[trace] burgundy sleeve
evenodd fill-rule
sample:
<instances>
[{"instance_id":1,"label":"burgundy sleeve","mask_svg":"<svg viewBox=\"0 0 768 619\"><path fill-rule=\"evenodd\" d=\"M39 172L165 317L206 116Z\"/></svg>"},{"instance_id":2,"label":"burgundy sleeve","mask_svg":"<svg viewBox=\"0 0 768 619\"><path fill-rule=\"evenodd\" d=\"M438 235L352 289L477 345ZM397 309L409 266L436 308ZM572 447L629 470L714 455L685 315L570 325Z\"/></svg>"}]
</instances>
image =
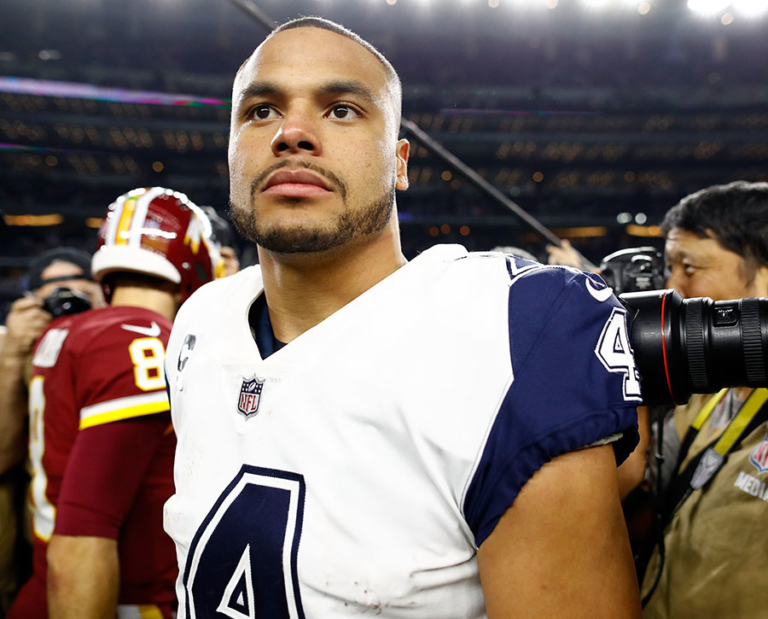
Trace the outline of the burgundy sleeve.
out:
<instances>
[{"instance_id":1,"label":"burgundy sleeve","mask_svg":"<svg viewBox=\"0 0 768 619\"><path fill-rule=\"evenodd\" d=\"M90 536L117 539L120 528L133 504L139 487L164 436L171 430L170 413L165 412L89 427L79 432L67 464L56 514L55 535Z\"/></svg>"}]
</instances>

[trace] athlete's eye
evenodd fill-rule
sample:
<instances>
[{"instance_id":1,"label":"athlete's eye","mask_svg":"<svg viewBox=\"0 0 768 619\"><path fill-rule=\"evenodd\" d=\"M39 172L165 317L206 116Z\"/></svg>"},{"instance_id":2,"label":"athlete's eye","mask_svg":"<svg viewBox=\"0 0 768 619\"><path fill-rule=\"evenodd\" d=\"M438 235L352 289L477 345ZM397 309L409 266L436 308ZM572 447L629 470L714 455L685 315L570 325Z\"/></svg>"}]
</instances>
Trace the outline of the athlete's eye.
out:
<instances>
[{"instance_id":1,"label":"athlete's eye","mask_svg":"<svg viewBox=\"0 0 768 619\"><path fill-rule=\"evenodd\" d=\"M251 114L254 119L262 120L266 120L275 117L276 112L272 106L264 104L255 106L251 111Z\"/></svg>"},{"instance_id":2,"label":"athlete's eye","mask_svg":"<svg viewBox=\"0 0 768 619\"><path fill-rule=\"evenodd\" d=\"M328 115L333 119L340 120L349 120L360 117L360 114L352 106L344 104L338 104L333 107Z\"/></svg>"}]
</instances>

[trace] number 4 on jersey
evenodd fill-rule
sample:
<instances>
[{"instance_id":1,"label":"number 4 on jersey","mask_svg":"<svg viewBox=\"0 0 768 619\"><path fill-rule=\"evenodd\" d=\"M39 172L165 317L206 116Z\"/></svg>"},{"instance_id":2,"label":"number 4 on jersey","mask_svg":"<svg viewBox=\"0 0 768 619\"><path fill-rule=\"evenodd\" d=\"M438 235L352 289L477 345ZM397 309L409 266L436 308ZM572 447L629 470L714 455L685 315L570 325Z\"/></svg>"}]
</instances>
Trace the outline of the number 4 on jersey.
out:
<instances>
[{"instance_id":1,"label":"number 4 on jersey","mask_svg":"<svg viewBox=\"0 0 768 619\"><path fill-rule=\"evenodd\" d=\"M192 619L304 619L297 572L298 549L301 533L305 488L303 476L294 473L244 465L238 475L222 494L201 525L192 542L183 579L186 595L187 618Z\"/></svg>"},{"instance_id":2,"label":"number 4 on jersey","mask_svg":"<svg viewBox=\"0 0 768 619\"><path fill-rule=\"evenodd\" d=\"M615 307L612 313L603 329L595 352L606 369L611 372L624 374L623 393L625 400L635 400L641 398L641 388L639 376L635 363L627 329L627 315L625 311Z\"/></svg>"}]
</instances>

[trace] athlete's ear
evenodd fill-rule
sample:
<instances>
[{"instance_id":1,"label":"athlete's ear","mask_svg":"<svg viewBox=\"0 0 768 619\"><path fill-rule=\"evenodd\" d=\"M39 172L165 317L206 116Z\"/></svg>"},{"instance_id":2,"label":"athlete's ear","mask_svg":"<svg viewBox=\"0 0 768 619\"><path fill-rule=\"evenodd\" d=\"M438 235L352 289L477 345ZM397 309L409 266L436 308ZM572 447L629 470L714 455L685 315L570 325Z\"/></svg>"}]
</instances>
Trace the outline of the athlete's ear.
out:
<instances>
[{"instance_id":1,"label":"athlete's ear","mask_svg":"<svg viewBox=\"0 0 768 619\"><path fill-rule=\"evenodd\" d=\"M396 151L397 160L396 181L396 188L399 190L405 190L409 188L408 173L408 169L407 169L410 145L407 139L402 139L397 142Z\"/></svg>"}]
</instances>

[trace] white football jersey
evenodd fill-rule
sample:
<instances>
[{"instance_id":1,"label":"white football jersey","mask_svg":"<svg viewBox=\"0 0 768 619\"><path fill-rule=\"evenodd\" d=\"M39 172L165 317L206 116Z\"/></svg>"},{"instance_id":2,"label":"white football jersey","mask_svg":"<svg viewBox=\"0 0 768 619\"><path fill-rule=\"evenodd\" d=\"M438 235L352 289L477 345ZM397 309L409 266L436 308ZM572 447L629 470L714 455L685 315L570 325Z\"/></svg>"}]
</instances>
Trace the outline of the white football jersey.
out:
<instances>
[{"instance_id":1,"label":"white football jersey","mask_svg":"<svg viewBox=\"0 0 768 619\"><path fill-rule=\"evenodd\" d=\"M437 246L413 260L280 350L263 360L248 323L249 308L264 289L258 266L202 287L182 308L173 327L166 364L173 419L178 438L175 472L176 493L165 506L165 528L176 543L180 572L177 588L181 617L246 619L354 616L366 613L384 618L465 619L486 616L475 553L525 483L548 459L623 431L624 439L615 444L619 459L634 448L639 385L627 337L626 314L599 278L568 269L544 266L500 254L470 254L460 246Z\"/></svg>"}]
</instances>

